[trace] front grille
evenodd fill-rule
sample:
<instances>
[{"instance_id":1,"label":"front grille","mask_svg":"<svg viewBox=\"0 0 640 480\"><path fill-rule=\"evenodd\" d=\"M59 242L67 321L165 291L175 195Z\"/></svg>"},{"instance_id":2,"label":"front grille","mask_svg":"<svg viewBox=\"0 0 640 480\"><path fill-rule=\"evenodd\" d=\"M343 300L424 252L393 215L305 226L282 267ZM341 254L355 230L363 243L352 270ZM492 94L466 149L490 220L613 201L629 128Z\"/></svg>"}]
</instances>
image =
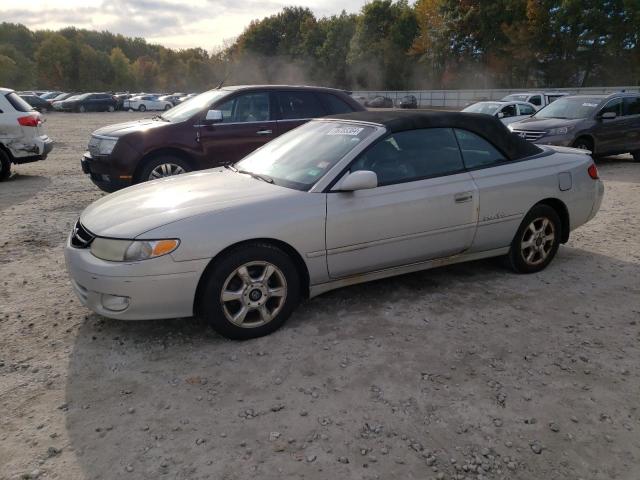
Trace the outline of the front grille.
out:
<instances>
[{"instance_id":1,"label":"front grille","mask_svg":"<svg viewBox=\"0 0 640 480\"><path fill-rule=\"evenodd\" d=\"M95 158L95 157L99 155L99 145L100 139L93 136L92 136L89 142L88 146L88 150L91 156Z\"/></svg>"},{"instance_id":2,"label":"front grille","mask_svg":"<svg viewBox=\"0 0 640 480\"><path fill-rule=\"evenodd\" d=\"M71 244L76 248L88 248L91 244L95 237L95 236L84 227L82 225L79 220L75 224L71 238Z\"/></svg>"},{"instance_id":3,"label":"front grille","mask_svg":"<svg viewBox=\"0 0 640 480\"><path fill-rule=\"evenodd\" d=\"M517 135L518 135L528 141L533 142L541 138L545 135L546 131L539 131L519 130L515 130L514 128L513 133Z\"/></svg>"}]
</instances>

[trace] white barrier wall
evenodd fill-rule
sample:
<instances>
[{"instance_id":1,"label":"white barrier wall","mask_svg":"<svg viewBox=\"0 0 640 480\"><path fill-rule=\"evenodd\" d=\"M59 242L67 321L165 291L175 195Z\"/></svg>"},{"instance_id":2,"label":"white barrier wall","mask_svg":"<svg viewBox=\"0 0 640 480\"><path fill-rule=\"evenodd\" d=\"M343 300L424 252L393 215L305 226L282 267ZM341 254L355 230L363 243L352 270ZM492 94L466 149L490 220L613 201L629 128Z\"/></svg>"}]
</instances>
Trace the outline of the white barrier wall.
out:
<instances>
[{"instance_id":1,"label":"white barrier wall","mask_svg":"<svg viewBox=\"0 0 640 480\"><path fill-rule=\"evenodd\" d=\"M379 96L384 96L392 99L395 103L404 96L413 95L417 98L419 107L462 108L473 102L483 100L498 100L512 93L540 91L566 92L572 94L598 94L618 92L622 90L630 92L640 92L640 86L621 86L619 87L604 87L541 89L510 89L470 90L433 90L411 91L353 91L352 96L361 102Z\"/></svg>"}]
</instances>

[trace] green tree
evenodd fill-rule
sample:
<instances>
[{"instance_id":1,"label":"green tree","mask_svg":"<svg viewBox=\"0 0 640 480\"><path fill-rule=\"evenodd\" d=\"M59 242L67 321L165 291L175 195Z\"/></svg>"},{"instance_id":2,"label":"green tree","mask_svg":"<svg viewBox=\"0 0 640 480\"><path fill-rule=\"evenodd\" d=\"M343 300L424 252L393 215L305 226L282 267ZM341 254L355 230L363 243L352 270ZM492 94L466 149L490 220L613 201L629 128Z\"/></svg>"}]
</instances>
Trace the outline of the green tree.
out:
<instances>
[{"instance_id":1,"label":"green tree","mask_svg":"<svg viewBox=\"0 0 640 480\"><path fill-rule=\"evenodd\" d=\"M49 88L62 88L68 84L71 66L71 42L60 34L52 33L42 43L35 54L37 73L39 83L42 87Z\"/></svg>"},{"instance_id":2,"label":"green tree","mask_svg":"<svg viewBox=\"0 0 640 480\"><path fill-rule=\"evenodd\" d=\"M135 79L130 61L121 49L116 47L111 50L109 58L113 74L113 79L111 83L111 86L114 91L125 91L135 89Z\"/></svg>"}]
</instances>

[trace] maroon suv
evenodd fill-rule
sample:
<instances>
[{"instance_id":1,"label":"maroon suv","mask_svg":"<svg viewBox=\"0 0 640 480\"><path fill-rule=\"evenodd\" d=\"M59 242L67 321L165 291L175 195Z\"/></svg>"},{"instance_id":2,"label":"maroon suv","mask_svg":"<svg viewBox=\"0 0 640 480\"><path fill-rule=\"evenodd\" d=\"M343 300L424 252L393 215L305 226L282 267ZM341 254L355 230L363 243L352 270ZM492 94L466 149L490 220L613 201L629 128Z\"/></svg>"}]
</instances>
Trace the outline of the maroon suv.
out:
<instances>
[{"instance_id":1,"label":"maroon suv","mask_svg":"<svg viewBox=\"0 0 640 480\"><path fill-rule=\"evenodd\" d=\"M310 119L327 115L363 110L362 106L343 91L330 88L290 86L238 86L212 90L201 94L153 118L103 127L93 133L82 162L83 170L100 189L111 192L141 182L171 175L229 164L237 161L272 139L304 123Z\"/></svg>"}]
</instances>

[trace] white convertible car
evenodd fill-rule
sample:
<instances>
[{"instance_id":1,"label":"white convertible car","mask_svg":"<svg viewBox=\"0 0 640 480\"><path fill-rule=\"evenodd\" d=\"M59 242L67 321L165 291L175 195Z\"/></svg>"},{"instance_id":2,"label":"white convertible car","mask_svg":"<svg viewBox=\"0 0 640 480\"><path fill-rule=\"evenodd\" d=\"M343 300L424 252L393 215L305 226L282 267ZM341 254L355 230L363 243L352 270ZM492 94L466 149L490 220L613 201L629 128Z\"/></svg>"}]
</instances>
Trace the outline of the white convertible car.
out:
<instances>
[{"instance_id":1,"label":"white convertible car","mask_svg":"<svg viewBox=\"0 0 640 480\"><path fill-rule=\"evenodd\" d=\"M223 336L240 339L265 335L280 327L300 301L338 287L458 262L505 255L516 272L530 273L545 269L572 230L595 217L605 192L592 158L582 150L534 145L513 134L494 116L459 113L390 112L356 112L312 121L272 141L234 165L167 178L130 187L96 201L82 213L66 244L65 255L74 290L84 305L103 316L126 320L202 316Z\"/></svg>"}]
</instances>

